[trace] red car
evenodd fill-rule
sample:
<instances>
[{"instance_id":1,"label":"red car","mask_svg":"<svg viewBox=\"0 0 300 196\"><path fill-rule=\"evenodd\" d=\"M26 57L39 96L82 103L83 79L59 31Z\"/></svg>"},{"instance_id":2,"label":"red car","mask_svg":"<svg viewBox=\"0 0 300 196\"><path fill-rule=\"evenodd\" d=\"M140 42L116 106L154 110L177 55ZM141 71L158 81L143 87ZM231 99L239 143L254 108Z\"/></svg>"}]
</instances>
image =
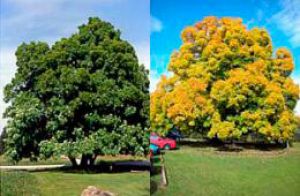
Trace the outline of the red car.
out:
<instances>
[{"instance_id":1,"label":"red car","mask_svg":"<svg viewBox=\"0 0 300 196\"><path fill-rule=\"evenodd\" d=\"M170 150L171 149L176 149L176 141L172 139L167 138L163 138L153 134L151 134L150 137L150 143L153 144L157 145L160 149Z\"/></svg>"}]
</instances>

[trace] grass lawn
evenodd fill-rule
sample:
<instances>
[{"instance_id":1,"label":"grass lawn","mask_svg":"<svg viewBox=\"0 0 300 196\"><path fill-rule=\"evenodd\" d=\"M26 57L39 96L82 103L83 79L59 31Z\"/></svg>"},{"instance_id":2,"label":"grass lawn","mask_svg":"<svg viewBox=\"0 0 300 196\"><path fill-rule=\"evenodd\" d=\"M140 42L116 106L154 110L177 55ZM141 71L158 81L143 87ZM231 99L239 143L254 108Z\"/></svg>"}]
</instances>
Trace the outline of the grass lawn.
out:
<instances>
[{"instance_id":1,"label":"grass lawn","mask_svg":"<svg viewBox=\"0 0 300 196\"><path fill-rule=\"evenodd\" d=\"M68 169L64 170L60 170L32 172L25 172L21 171L15 172L1 171L1 177L0 196L13 196L20 195L29 196L36 195L49 196L56 195L54 196L80 195L83 189L84 189L88 186L95 186L101 189L110 191L118 195L134 195L149 195L150 188L149 181L149 172L141 172L103 173L76 171ZM27 159L24 159L16 165L40 165L63 164L70 164L68 159L59 158L59 159L40 160L37 162L31 162ZM97 163L103 162L110 163L119 161L136 160L145 160L145 157L137 157L122 155L116 157L110 156L97 157ZM9 162L2 156L0 156L0 165L13 165Z\"/></svg>"},{"instance_id":2,"label":"grass lawn","mask_svg":"<svg viewBox=\"0 0 300 196\"><path fill-rule=\"evenodd\" d=\"M235 196L252 195L263 196L300 195L300 143L296 143L287 151L269 151L247 150L240 152L221 152L211 147L194 147L183 145L180 150L167 152L164 156L169 185L165 188L160 188L150 191L155 195L166 195L170 196L181 195L203 195L208 196L212 195L216 196L221 195ZM158 176L152 176L150 180L158 182Z\"/></svg>"},{"instance_id":3,"label":"grass lawn","mask_svg":"<svg viewBox=\"0 0 300 196\"><path fill-rule=\"evenodd\" d=\"M33 195L52 196L80 195L83 189L84 189L88 186L94 186L114 193L118 195L131 196L138 195L136 196L149 195L150 190L149 185L149 172L129 173L96 174L88 173L69 173L61 171L49 171L47 172L1 172L1 195L6 196L24 195L29 196Z\"/></svg>"},{"instance_id":4,"label":"grass lawn","mask_svg":"<svg viewBox=\"0 0 300 196\"><path fill-rule=\"evenodd\" d=\"M1 170L0 174L1 179L0 190L0 195L7 196L23 195L27 196L32 195L37 195L39 194L39 190L38 190L36 185L37 183L37 179L29 173L27 172L2 172Z\"/></svg>"}]
</instances>

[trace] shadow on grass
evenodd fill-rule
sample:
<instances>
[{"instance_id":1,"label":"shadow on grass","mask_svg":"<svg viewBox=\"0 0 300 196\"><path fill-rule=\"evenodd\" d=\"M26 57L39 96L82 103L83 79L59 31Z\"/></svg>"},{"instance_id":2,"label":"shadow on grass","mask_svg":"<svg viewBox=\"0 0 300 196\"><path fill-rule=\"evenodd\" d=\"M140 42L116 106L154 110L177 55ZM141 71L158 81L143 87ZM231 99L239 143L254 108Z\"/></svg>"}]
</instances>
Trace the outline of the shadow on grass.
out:
<instances>
[{"instance_id":1,"label":"shadow on grass","mask_svg":"<svg viewBox=\"0 0 300 196\"><path fill-rule=\"evenodd\" d=\"M160 181L161 175L160 177L161 166L155 165L152 168L151 166L150 175L150 195L154 194L159 189Z\"/></svg>"},{"instance_id":2,"label":"shadow on grass","mask_svg":"<svg viewBox=\"0 0 300 196\"><path fill-rule=\"evenodd\" d=\"M155 181L151 179L150 180L150 195L155 194L153 193L157 192L158 188L158 183Z\"/></svg>"},{"instance_id":3,"label":"shadow on grass","mask_svg":"<svg viewBox=\"0 0 300 196\"><path fill-rule=\"evenodd\" d=\"M116 173L135 172L139 172L150 171L150 163L149 161L141 160L129 160L123 161L125 160L121 160L117 161L98 161L94 166L86 167L88 168L73 167L70 165L66 165L65 167L54 169L47 169L43 170L33 171L31 172L39 172L50 171L68 173L81 173L83 174L88 173L92 174L101 173Z\"/></svg>"},{"instance_id":4,"label":"shadow on grass","mask_svg":"<svg viewBox=\"0 0 300 196\"><path fill-rule=\"evenodd\" d=\"M164 161L163 160L163 156L164 152L161 152L161 154L153 156L150 160L151 160L150 178L150 195L152 195L158 191L162 186L162 175L161 170L162 172L162 166Z\"/></svg>"},{"instance_id":5,"label":"shadow on grass","mask_svg":"<svg viewBox=\"0 0 300 196\"><path fill-rule=\"evenodd\" d=\"M213 147L215 151L226 152L241 152L245 150L249 150L268 151L281 151L286 149L286 146L282 144L274 143L263 143L245 142L241 142L227 143L216 140L204 140L198 141L187 140L179 142L181 146L187 146L195 148L203 148L203 149L207 148L211 148Z\"/></svg>"},{"instance_id":6,"label":"shadow on grass","mask_svg":"<svg viewBox=\"0 0 300 196\"><path fill-rule=\"evenodd\" d=\"M217 147L222 145L222 143L214 142L207 141L203 140L199 141L187 140L183 140L179 142L180 144L180 145L192 147L199 148L206 148Z\"/></svg>"}]
</instances>

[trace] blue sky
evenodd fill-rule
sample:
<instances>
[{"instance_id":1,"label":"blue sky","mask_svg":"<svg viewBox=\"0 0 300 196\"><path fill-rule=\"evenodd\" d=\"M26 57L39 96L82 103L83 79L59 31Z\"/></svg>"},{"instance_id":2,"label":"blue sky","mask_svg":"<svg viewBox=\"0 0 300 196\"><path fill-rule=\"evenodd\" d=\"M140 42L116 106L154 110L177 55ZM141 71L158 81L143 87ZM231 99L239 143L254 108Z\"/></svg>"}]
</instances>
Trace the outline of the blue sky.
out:
<instances>
[{"instance_id":1,"label":"blue sky","mask_svg":"<svg viewBox=\"0 0 300 196\"><path fill-rule=\"evenodd\" d=\"M151 50L151 71L151 90L153 91L161 75L164 74L168 75L167 66L172 51L177 50L181 44L180 35L183 28L189 25L192 25L201 20L206 16L214 16L221 17L225 16L236 17L243 18L243 22L249 29L256 26L266 28L270 33L274 47L277 48L282 46L290 49L294 57L296 68L292 76L297 83L300 84L300 0L239 0L228 0L224 1L220 0L169 0L151 0ZM300 115L300 105L299 101L296 110Z\"/></svg>"},{"instance_id":2,"label":"blue sky","mask_svg":"<svg viewBox=\"0 0 300 196\"><path fill-rule=\"evenodd\" d=\"M0 114L2 114L6 106L3 100L2 90L6 83L10 82L16 70L14 53L17 46L23 42L27 42L36 40L45 41L52 44L60 38L69 36L77 30L77 26L87 22L88 17L93 16L97 16L104 20L111 22L117 28L121 30L123 38L127 40L134 45L140 62L149 68L150 64L150 0L59 0L1 0L0 17L1 17L0 26L0 89ZM0 133L5 123L5 119L0 116Z\"/></svg>"}]
</instances>

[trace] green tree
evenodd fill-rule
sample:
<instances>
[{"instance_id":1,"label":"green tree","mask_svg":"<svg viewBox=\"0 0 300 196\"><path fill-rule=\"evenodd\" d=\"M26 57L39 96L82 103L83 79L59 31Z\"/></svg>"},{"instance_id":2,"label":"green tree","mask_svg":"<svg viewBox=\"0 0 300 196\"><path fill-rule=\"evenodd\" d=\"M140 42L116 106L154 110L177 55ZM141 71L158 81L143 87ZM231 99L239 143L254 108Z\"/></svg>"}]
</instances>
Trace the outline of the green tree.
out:
<instances>
[{"instance_id":1,"label":"green tree","mask_svg":"<svg viewBox=\"0 0 300 196\"><path fill-rule=\"evenodd\" d=\"M150 113L151 129L164 135L171 127L176 126L186 134L199 133L211 138L217 138L225 141L239 139L243 136L268 142L285 142L292 139L296 128L296 120L293 111L299 97L299 86L294 83L290 76L294 68L292 55L287 49L281 48L274 52L270 36L266 30L257 28L247 29L242 23L241 19L208 17L193 26L185 28L182 33L183 42L179 50L172 54L168 68L173 74L170 78L163 77L155 90L151 95Z\"/></svg>"},{"instance_id":2,"label":"green tree","mask_svg":"<svg viewBox=\"0 0 300 196\"><path fill-rule=\"evenodd\" d=\"M0 155L2 155L5 151L5 142L4 142L7 136L6 129L4 128L1 133L0 136Z\"/></svg>"},{"instance_id":3,"label":"green tree","mask_svg":"<svg viewBox=\"0 0 300 196\"><path fill-rule=\"evenodd\" d=\"M47 43L39 42L24 43L19 46L16 52L17 62L17 71L13 79L4 89L5 101L10 104L4 115L8 120L7 127L6 155L16 162L25 157L32 159L63 155L68 156L73 165L77 166L75 158L81 157L80 165L84 167L93 165L97 155L137 154L142 155L148 153L148 138L146 130L149 125L148 115L149 107L149 81L147 76L148 72L143 65L139 65L134 49L129 43L120 38L120 31L114 29L112 25L97 18L89 18L88 24L81 25L78 32L67 38L63 38L50 47Z\"/></svg>"}]
</instances>

